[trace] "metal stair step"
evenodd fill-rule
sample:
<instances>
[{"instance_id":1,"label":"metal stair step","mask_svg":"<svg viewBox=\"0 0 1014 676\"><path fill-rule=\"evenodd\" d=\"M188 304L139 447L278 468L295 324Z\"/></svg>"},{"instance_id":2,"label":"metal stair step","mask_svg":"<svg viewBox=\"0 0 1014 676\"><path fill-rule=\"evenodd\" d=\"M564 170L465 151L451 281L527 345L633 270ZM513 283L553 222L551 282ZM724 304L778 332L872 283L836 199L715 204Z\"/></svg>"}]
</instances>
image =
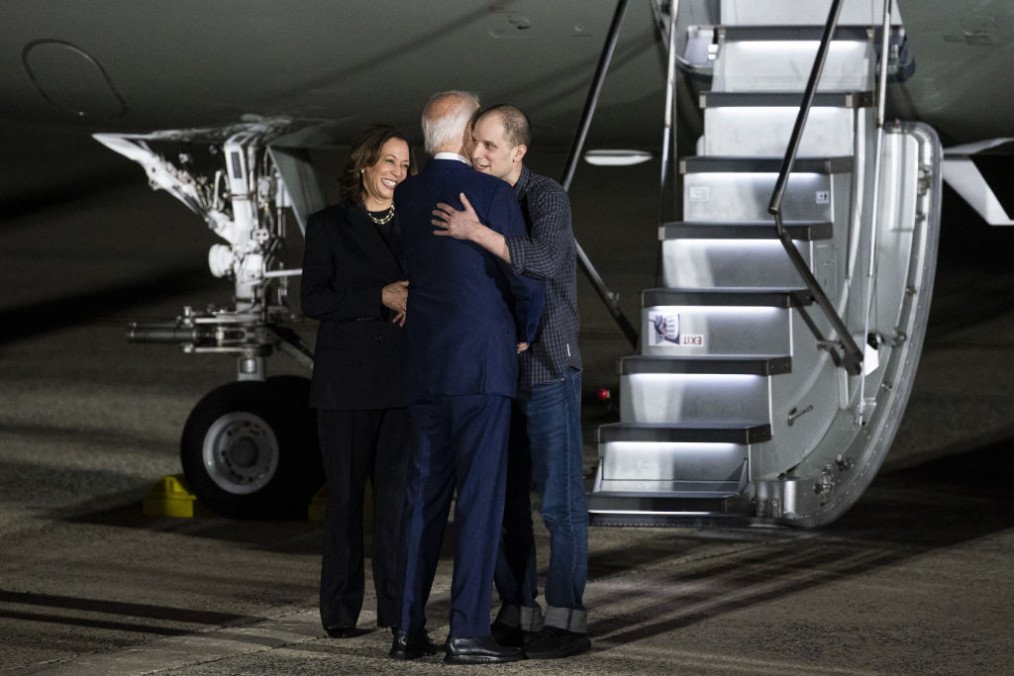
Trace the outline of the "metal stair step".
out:
<instances>
[{"instance_id":1,"label":"metal stair step","mask_svg":"<svg viewBox=\"0 0 1014 676\"><path fill-rule=\"evenodd\" d=\"M718 156L693 156L681 160L680 169L683 174L724 172L729 173L770 173L777 174L781 169L783 160L779 158ZM808 173L813 174L836 174L852 172L854 163L852 157L798 158L791 167L794 174Z\"/></svg>"},{"instance_id":2,"label":"metal stair step","mask_svg":"<svg viewBox=\"0 0 1014 676\"><path fill-rule=\"evenodd\" d=\"M672 527L677 526L692 527L716 525L746 527L751 523L752 509L749 500L745 500L736 494L717 494L703 496L679 497L672 495L641 495L603 491L591 493L588 497L589 525L600 527Z\"/></svg>"},{"instance_id":3,"label":"metal stair step","mask_svg":"<svg viewBox=\"0 0 1014 676\"><path fill-rule=\"evenodd\" d=\"M729 106L704 108L704 134L699 143L699 156L783 157L797 119L798 109L789 105L773 106L767 105L745 106ZM797 158L823 158L831 156L852 156L855 151L855 136L867 127L873 114L872 108L862 108L817 106L810 110L806 128L799 143ZM730 96L736 98L742 97L737 93Z\"/></svg>"},{"instance_id":4,"label":"metal stair step","mask_svg":"<svg viewBox=\"0 0 1014 676\"><path fill-rule=\"evenodd\" d=\"M669 222L659 228L659 239L663 241L678 239L755 239L760 240L777 239L777 234L773 221L762 221L735 223L690 222ZM801 221L783 223L793 240L802 241L826 240L833 238L833 223L828 221Z\"/></svg>"},{"instance_id":5,"label":"metal stair step","mask_svg":"<svg viewBox=\"0 0 1014 676\"><path fill-rule=\"evenodd\" d=\"M770 441L771 430L766 424L704 426L662 424L658 425L609 425L600 429L600 468L596 481L596 490L631 495L670 495L719 497L739 494L748 480L751 449L754 445Z\"/></svg>"},{"instance_id":6,"label":"metal stair step","mask_svg":"<svg viewBox=\"0 0 1014 676\"><path fill-rule=\"evenodd\" d=\"M790 354L793 346L791 334L795 319L790 309L813 303L810 292L799 288L774 288L736 287L732 288L682 289L665 288L644 290L642 296L641 329L641 356L704 356L767 357L773 354Z\"/></svg>"},{"instance_id":7,"label":"metal stair step","mask_svg":"<svg viewBox=\"0 0 1014 676\"><path fill-rule=\"evenodd\" d=\"M681 219L688 222L753 223L771 218L768 208L781 166L781 159L770 156L750 157L732 157L716 155L684 158L679 165L684 174L683 186L684 212ZM783 218L788 222L817 221L846 222L853 180L851 156L830 158L796 159L793 172L788 178L782 205Z\"/></svg>"},{"instance_id":8,"label":"metal stair step","mask_svg":"<svg viewBox=\"0 0 1014 676\"><path fill-rule=\"evenodd\" d=\"M737 289L798 287L801 277L787 257L772 220L738 222L714 222L699 221L667 223L659 228L662 252L662 285L669 288L720 288ZM833 238L833 224L829 221L788 221L786 228L799 254L813 271L814 261L825 261L829 255L827 244L819 245L820 241L827 242Z\"/></svg>"},{"instance_id":9,"label":"metal stair step","mask_svg":"<svg viewBox=\"0 0 1014 676\"><path fill-rule=\"evenodd\" d=\"M802 102L803 92L744 92L740 91L730 92L708 91L700 95L699 101L701 109L711 109L727 107L785 107L798 109ZM827 91L816 93L813 100L813 107L858 108L871 107L875 103L872 91Z\"/></svg>"},{"instance_id":10,"label":"metal stair step","mask_svg":"<svg viewBox=\"0 0 1014 676\"><path fill-rule=\"evenodd\" d=\"M808 290L804 288L772 288L726 289L720 288L698 289L683 289L655 288L642 291L642 306L714 306L790 308L812 304L813 300Z\"/></svg>"},{"instance_id":11,"label":"metal stair step","mask_svg":"<svg viewBox=\"0 0 1014 676\"><path fill-rule=\"evenodd\" d=\"M752 424L757 421L768 421L770 417L770 397L775 376L790 373L792 359L786 354L776 355L746 352L744 347L734 352L735 339L703 333L700 347L679 345L674 351L661 346L646 345L644 354L622 358L619 365L620 377L620 421L624 423L663 424L677 422L683 425L716 426ZM785 338L779 341L774 329L768 328L758 340L758 347L769 349L792 349ZM749 331L749 320L740 323L738 336ZM715 350L703 353L697 350Z\"/></svg>"},{"instance_id":12,"label":"metal stair step","mask_svg":"<svg viewBox=\"0 0 1014 676\"><path fill-rule=\"evenodd\" d=\"M826 14L818 21L811 23L798 22L798 6L791 10L794 15L792 22L780 23L776 14L768 12L765 20L772 24L724 25L716 27L716 35L721 45L777 42L818 43L823 35ZM892 83L907 80L915 72L915 62L908 47L906 29L897 23L900 19L895 11L888 38L888 78ZM881 15L876 11L876 23L843 25L842 21L836 26L831 45L832 52L836 46L866 43L873 51L875 62L881 48L883 29L879 22ZM839 87L845 84L839 81Z\"/></svg>"},{"instance_id":13,"label":"metal stair step","mask_svg":"<svg viewBox=\"0 0 1014 676\"><path fill-rule=\"evenodd\" d=\"M772 440L771 426L766 423L747 425L700 425L621 423L611 423L600 426L598 432L599 443L605 443L621 441L632 442L683 443L701 443L752 444Z\"/></svg>"},{"instance_id":14,"label":"metal stair step","mask_svg":"<svg viewBox=\"0 0 1014 676\"><path fill-rule=\"evenodd\" d=\"M718 28L718 35L720 40L741 42L748 41L766 42L775 41L818 41L823 37L824 25L753 25L751 26L722 26ZM832 40L837 41L875 42L879 47L881 31L881 26L840 25L835 28ZM897 44L904 39L904 30L892 26L890 40L892 44Z\"/></svg>"},{"instance_id":15,"label":"metal stair step","mask_svg":"<svg viewBox=\"0 0 1014 676\"><path fill-rule=\"evenodd\" d=\"M698 356L657 356L636 355L620 358L620 376L639 374L706 374L772 376L791 372L791 357L784 355L774 355L739 357L702 355Z\"/></svg>"},{"instance_id":16,"label":"metal stair step","mask_svg":"<svg viewBox=\"0 0 1014 676\"><path fill-rule=\"evenodd\" d=\"M601 461L595 491L632 496L730 497L740 493L748 480L751 449L772 439L770 426L765 423L726 425L630 424L621 423L603 426L599 432Z\"/></svg>"},{"instance_id":17,"label":"metal stair step","mask_svg":"<svg viewBox=\"0 0 1014 676\"><path fill-rule=\"evenodd\" d=\"M808 0L802 3L797 0L719 0L721 23L725 25L738 25L742 26L755 25L823 25L826 21L832 0ZM881 24L883 10L882 3L859 0L846 0L841 7L838 22L839 26L852 25L867 26ZM892 14L892 23L896 25L902 24L896 2Z\"/></svg>"},{"instance_id":18,"label":"metal stair step","mask_svg":"<svg viewBox=\"0 0 1014 676\"><path fill-rule=\"evenodd\" d=\"M765 91L770 92L803 91L805 87L821 37L822 27L806 26L729 26L718 29L718 53L714 68L713 91L743 92ZM840 29L831 43L818 87L818 91L868 90L874 86L873 74L878 45L873 45L865 27Z\"/></svg>"}]
</instances>

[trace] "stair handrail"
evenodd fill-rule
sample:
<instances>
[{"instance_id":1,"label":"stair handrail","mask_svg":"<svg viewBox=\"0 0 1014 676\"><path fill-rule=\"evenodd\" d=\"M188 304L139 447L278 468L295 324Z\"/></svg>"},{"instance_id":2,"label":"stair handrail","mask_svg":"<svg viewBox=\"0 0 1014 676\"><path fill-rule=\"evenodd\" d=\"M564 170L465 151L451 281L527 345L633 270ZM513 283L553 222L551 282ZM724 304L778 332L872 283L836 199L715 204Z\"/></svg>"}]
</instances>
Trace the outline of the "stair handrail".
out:
<instances>
[{"instance_id":1,"label":"stair handrail","mask_svg":"<svg viewBox=\"0 0 1014 676\"><path fill-rule=\"evenodd\" d=\"M816 325L804 314L804 320L817 339L819 346L829 351L835 363L843 367L851 375L857 375L862 371L863 353L850 334L844 321L833 306L825 292L797 249L783 222L781 207L789 176L796 158L804 129L841 9L841 0L833 0L812 68L768 208L768 212L773 215L778 236L788 256L803 279L812 298L825 315L838 335L838 344L845 354L838 354L832 341L825 339Z\"/></svg>"}]
</instances>

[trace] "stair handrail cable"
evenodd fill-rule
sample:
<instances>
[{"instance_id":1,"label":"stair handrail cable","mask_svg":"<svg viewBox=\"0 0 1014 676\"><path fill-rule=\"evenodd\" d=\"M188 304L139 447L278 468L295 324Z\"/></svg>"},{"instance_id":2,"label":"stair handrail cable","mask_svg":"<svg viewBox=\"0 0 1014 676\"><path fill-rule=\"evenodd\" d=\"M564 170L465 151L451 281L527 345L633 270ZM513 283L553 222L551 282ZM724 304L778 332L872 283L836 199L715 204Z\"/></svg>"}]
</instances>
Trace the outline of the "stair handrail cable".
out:
<instances>
[{"instance_id":1,"label":"stair handrail cable","mask_svg":"<svg viewBox=\"0 0 1014 676\"><path fill-rule=\"evenodd\" d=\"M677 91L677 69L676 65L677 43L678 0L668 0L669 23L663 32L662 13L658 8L667 0L656 0L652 6L659 21L659 33L667 49L666 90L661 147L659 197L659 224L665 223L670 212L678 214L678 179L679 173L676 169L677 147L677 139L674 129L677 119L676 103ZM656 286L661 286L663 261L660 254L656 259ZM673 184L671 205L667 205L667 186L669 178L671 168L674 185Z\"/></svg>"},{"instance_id":2,"label":"stair handrail cable","mask_svg":"<svg viewBox=\"0 0 1014 676\"><path fill-rule=\"evenodd\" d=\"M823 312L838 335L844 354L839 356L829 341L824 338L811 320L806 322L818 340L819 345L829 350L836 364L842 365L850 375L858 375L862 370L863 353L850 334L843 320L832 304L818 281L795 246L791 236L784 226L781 210L781 205L811 107L841 9L841 0L832 0L831 6L812 68L768 208L768 212L774 216L776 231L787 254L804 281L813 300Z\"/></svg>"},{"instance_id":3,"label":"stair handrail cable","mask_svg":"<svg viewBox=\"0 0 1014 676\"><path fill-rule=\"evenodd\" d=\"M560 182L564 191L568 192L582 152L601 89L618 40L621 25L629 0L619 0L616 7L588 94L566 162L564 172ZM623 312L619 302L619 295L610 291L580 244L575 237L575 244L577 261L582 270L605 305L607 310L632 346L636 348L639 338L637 331Z\"/></svg>"},{"instance_id":4,"label":"stair handrail cable","mask_svg":"<svg viewBox=\"0 0 1014 676\"><path fill-rule=\"evenodd\" d=\"M873 186L871 214L872 220L867 276L867 291L864 312L864 327L863 336L869 337L875 278L877 242L880 194L880 185L882 166L882 150L884 137L890 31L892 16L892 0L884 0L880 58L878 78L876 128ZM865 412L866 377L860 379L857 413L861 418Z\"/></svg>"},{"instance_id":5,"label":"stair handrail cable","mask_svg":"<svg viewBox=\"0 0 1014 676\"><path fill-rule=\"evenodd\" d=\"M664 191L667 183L670 161L676 156L676 141L673 132L676 122L675 104L676 88L676 32L677 26L678 0L670 0L670 23L668 33L668 51L665 107L664 111L660 185L660 189ZM672 155L670 155L670 144L672 148Z\"/></svg>"}]
</instances>

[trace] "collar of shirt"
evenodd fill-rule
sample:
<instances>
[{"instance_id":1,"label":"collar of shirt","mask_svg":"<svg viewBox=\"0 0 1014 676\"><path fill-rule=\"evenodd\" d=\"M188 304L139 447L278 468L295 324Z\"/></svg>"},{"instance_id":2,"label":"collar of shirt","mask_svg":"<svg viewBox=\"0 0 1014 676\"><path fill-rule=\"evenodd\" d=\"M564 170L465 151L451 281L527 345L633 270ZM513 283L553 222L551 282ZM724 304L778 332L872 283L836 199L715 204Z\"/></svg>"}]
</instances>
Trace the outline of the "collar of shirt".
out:
<instances>
[{"instance_id":1,"label":"collar of shirt","mask_svg":"<svg viewBox=\"0 0 1014 676\"><path fill-rule=\"evenodd\" d=\"M433 157L433 159L442 160L455 160L471 165L471 163L468 159L461 155L456 153L446 152L437 152Z\"/></svg>"},{"instance_id":2,"label":"collar of shirt","mask_svg":"<svg viewBox=\"0 0 1014 676\"><path fill-rule=\"evenodd\" d=\"M522 165L522 169L518 179L514 185L514 187L519 202L525 194L531 176L531 172L526 165Z\"/></svg>"}]
</instances>

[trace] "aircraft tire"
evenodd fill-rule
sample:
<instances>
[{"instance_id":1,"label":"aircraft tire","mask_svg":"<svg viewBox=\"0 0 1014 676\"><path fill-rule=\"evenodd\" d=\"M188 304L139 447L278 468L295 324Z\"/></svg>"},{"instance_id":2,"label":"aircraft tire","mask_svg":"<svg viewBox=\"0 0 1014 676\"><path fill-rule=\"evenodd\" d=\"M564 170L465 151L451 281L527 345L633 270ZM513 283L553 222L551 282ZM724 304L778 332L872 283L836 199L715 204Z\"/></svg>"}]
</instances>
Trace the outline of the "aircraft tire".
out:
<instances>
[{"instance_id":1,"label":"aircraft tire","mask_svg":"<svg viewBox=\"0 0 1014 676\"><path fill-rule=\"evenodd\" d=\"M287 518L306 518L308 502L323 483L323 472L318 447L315 417L308 406L309 380L296 376L277 376L262 382L253 381L233 382L214 389L199 401L188 417L181 438L181 462L188 486L201 504L224 516L243 519Z\"/></svg>"}]
</instances>

